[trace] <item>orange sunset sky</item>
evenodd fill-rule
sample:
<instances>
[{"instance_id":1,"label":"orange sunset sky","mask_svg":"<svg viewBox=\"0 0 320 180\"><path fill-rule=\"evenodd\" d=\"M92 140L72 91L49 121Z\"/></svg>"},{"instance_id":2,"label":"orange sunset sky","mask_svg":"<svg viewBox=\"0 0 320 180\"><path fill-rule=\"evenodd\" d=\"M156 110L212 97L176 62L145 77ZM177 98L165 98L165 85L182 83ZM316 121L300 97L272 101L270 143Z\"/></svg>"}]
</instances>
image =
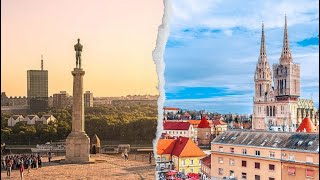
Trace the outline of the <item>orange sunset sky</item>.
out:
<instances>
[{"instance_id":1,"label":"orange sunset sky","mask_svg":"<svg viewBox=\"0 0 320 180\"><path fill-rule=\"evenodd\" d=\"M44 69L49 71L49 96L64 90L72 95L72 77L71 72L75 66L75 52L73 47L79 37L83 46L82 59L82 66L86 73L84 77L84 91L90 90L96 96L118 96L140 94L158 94L157 86L158 82L155 64L152 59L152 52L156 45L157 32L163 15L163 0L137 0L133 1L113 0L19 0L1 0L1 91L6 92L7 96L26 96L27 88L27 70L40 69L42 53L44 58Z\"/></svg>"}]
</instances>

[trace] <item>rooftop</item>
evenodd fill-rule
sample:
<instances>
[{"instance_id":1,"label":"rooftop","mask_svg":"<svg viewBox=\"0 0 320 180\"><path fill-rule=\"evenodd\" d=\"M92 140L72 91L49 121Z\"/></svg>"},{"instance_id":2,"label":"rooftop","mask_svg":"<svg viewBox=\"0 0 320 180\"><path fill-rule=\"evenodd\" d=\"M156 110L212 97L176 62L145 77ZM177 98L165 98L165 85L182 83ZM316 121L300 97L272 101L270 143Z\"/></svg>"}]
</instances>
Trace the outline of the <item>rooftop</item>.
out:
<instances>
[{"instance_id":1,"label":"rooftop","mask_svg":"<svg viewBox=\"0 0 320 180\"><path fill-rule=\"evenodd\" d=\"M229 130L220 135L212 141L212 144L217 143L232 144L236 145L255 146L260 147L279 148L296 150L303 151L318 151L319 143L319 134L311 133L313 134L307 133L286 132L264 131L254 131L250 130L246 131L242 130Z\"/></svg>"},{"instance_id":2,"label":"rooftop","mask_svg":"<svg viewBox=\"0 0 320 180\"><path fill-rule=\"evenodd\" d=\"M163 129L166 130L188 130L191 124L188 122L169 122L167 121L163 123Z\"/></svg>"}]
</instances>

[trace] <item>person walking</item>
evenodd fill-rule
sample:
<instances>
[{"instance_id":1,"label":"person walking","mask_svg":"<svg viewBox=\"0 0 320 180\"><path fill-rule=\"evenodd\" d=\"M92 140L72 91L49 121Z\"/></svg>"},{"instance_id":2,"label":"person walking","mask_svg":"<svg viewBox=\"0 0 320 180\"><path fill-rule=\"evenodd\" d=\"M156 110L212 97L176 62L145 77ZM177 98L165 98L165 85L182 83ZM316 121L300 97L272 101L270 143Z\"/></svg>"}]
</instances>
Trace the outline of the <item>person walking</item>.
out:
<instances>
[{"instance_id":1,"label":"person walking","mask_svg":"<svg viewBox=\"0 0 320 180\"><path fill-rule=\"evenodd\" d=\"M20 172L20 176L21 180L23 180L23 177L24 167L22 163L20 163L20 167L19 168Z\"/></svg>"},{"instance_id":2,"label":"person walking","mask_svg":"<svg viewBox=\"0 0 320 180\"><path fill-rule=\"evenodd\" d=\"M48 154L48 161L50 164L52 156L51 152L50 151Z\"/></svg>"},{"instance_id":3,"label":"person walking","mask_svg":"<svg viewBox=\"0 0 320 180\"><path fill-rule=\"evenodd\" d=\"M125 160L128 160L128 151L125 147L124 152L124 156Z\"/></svg>"},{"instance_id":4,"label":"person walking","mask_svg":"<svg viewBox=\"0 0 320 180\"><path fill-rule=\"evenodd\" d=\"M28 175L30 172L32 161L30 157L27 161L28 161L28 168L27 166L28 170Z\"/></svg>"},{"instance_id":5,"label":"person walking","mask_svg":"<svg viewBox=\"0 0 320 180\"><path fill-rule=\"evenodd\" d=\"M12 164L10 160L7 162L6 169L7 167L7 176L10 177L11 176L11 172Z\"/></svg>"}]
</instances>

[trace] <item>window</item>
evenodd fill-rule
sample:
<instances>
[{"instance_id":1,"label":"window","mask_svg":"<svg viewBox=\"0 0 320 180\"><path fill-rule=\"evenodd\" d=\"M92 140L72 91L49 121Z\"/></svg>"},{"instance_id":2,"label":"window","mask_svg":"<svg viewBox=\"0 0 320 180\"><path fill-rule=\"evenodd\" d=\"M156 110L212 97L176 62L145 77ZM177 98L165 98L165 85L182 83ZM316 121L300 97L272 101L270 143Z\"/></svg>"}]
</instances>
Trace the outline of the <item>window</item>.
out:
<instances>
[{"instance_id":1,"label":"window","mask_svg":"<svg viewBox=\"0 0 320 180\"><path fill-rule=\"evenodd\" d=\"M166 157L162 157L162 161L166 161Z\"/></svg>"},{"instance_id":2,"label":"window","mask_svg":"<svg viewBox=\"0 0 320 180\"><path fill-rule=\"evenodd\" d=\"M219 152L223 152L223 147L220 146L219 148Z\"/></svg>"},{"instance_id":3,"label":"window","mask_svg":"<svg viewBox=\"0 0 320 180\"><path fill-rule=\"evenodd\" d=\"M234 171L232 170L230 170L230 174L228 174L232 177L234 177Z\"/></svg>"},{"instance_id":4,"label":"window","mask_svg":"<svg viewBox=\"0 0 320 180\"><path fill-rule=\"evenodd\" d=\"M313 163L313 157L309 156L306 156L306 162L309 163Z\"/></svg>"},{"instance_id":5,"label":"window","mask_svg":"<svg viewBox=\"0 0 320 180\"><path fill-rule=\"evenodd\" d=\"M230 148L230 152L233 153L234 153L234 148Z\"/></svg>"},{"instance_id":6,"label":"window","mask_svg":"<svg viewBox=\"0 0 320 180\"><path fill-rule=\"evenodd\" d=\"M255 154L256 156L260 156L260 151L257 151L256 149Z\"/></svg>"},{"instance_id":7,"label":"window","mask_svg":"<svg viewBox=\"0 0 320 180\"><path fill-rule=\"evenodd\" d=\"M193 169L191 167L190 172L193 173Z\"/></svg>"},{"instance_id":8,"label":"window","mask_svg":"<svg viewBox=\"0 0 320 180\"><path fill-rule=\"evenodd\" d=\"M223 163L223 159L224 158L220 157L219 156L218 161L221 165Z\"/></svg>"},{"instance_id":9,"label":"window","mask_svg":"<svg viewBox=\"0 0 320 180\"><path fill-rule=\"evenodd\" d=\"M288 175L295 175L296 171L296 168L294 167L288 167Z\"/></svg>"},{"instance_id":10,"label":"window","mask_svg":"<svg viewBox=\"0 0 320 180\"><path fill-rule=\"evenodd\" d=\"M247 165L246 161L242 161L242 167L247 167Z\"/></svg>"},{"instance_id":11,"label":"window","mask_svg":"<svg viewBox=\"0 0 320 180\"><path fill-rule=\"evenodd\" d=\"M268 155L272 158L276 157L275 156L275 152L270 152L270 155Z\"/></svg>"},{"instance_id":12,"label":"window","mask_svg":"<svg viewBox=\"0 0 320 180\"><path fill-rule=\"evenodd\" d=\"M180 133L181 134L182 134L181 130Z\"/></svg>"},{"instance_id":13,"label":"window","mask_svg":"<svg viewBox=\"0 0 320 180\"><path fill-rule=\"evenodd\" d=\"M269 164L269 169L270 171L274 171L275 169L275 165L271 164Z\"/></svg>"},{"instance_id":14,"label":"window","mask_svg":"<svg viewBox=\"0 0 320 180\"><path fill-rule=\"evenodd\" d=\"M259 175L255 175L255 180L260 180L260 176Z\"/></svg>"},{"instance_id":15,"label":"window","mask_svg":"<svg viewBox=\"0 0 320 180\"><path fill-rule=\"evenodd\" d=\"M232 166L234 166L234 162L235 164L234 159L230 159L229 161L229 165Z\"/></svg>"},{"instance_id":16,"label":"window","mask_svg":"<svg viewBox=\"0 0 320 180\"><path fill-rule=\"evenodd\" d=\"M190 161L190 165L193 165L193 160L191 159Z\"/></svg>"},{"instance_id":17,"label":"window","mask_svg":"<svg viewBox=\"0 0 320 180\"><path fill-rule=\"evenodd\" d=\"M219 168L219 175L223 175L223 169L221 168Z\"/></svg>"},{"instance_id":18,"label":"window","mask_svg":"<svg viewBox=\"0 0 320 180\"><path fill-rule=\"evenodd\" d=\"M260 169L260 163L255 162L255 167L256 169Z\"/></svg>"},{"instance_id":19,"label":"window","mask_svg":"<svg viewBox=\"0 0 320 180\"><path fill-rule=\"evenodd\" d=\"M185 165L185 160L182 160L182 165Z\"/></svg>"},{"instance_id":20,"label":"window","mask_svg":"<svg viewBox=\"0 0 320 180\"><path fill-rule=\"evenodd\" d=\"M247 150L246 149L242 149L242 154L247 154Z\"/></svg>"},{"instance_id":21,"label":"window","mask_svg":"<svg viewBox=\"0 0 320 180\"><path fill-rule=\"evenodd\" d=\"M242 173L242 177L241 175L242 179L247 179L247 174L246 173Z\"/></svg>"},{"instance_id":22,"label":"window","mask_svg":"<svg viewBox=\"0 0 320 180\"><path fill-rule=\"evenodd\" d=\"M269 177L269 180L275 180L275 178L271 177Z\"/></svg>"},{"instance_id":23,"label":"window","mask_svg":"<svg viewBox=\"0 0 320 180\"><path fill-rule=\"evenodd\" d=\"M209 136L209 133L207 131L206 133L206 138L210 137Z\"/></svg>"},{"instance_id":24,"label":"window","mask_svg":"<svg viewBox=\"0 0 320 180\"><path fill-rule=\"evenodd\" d=\"M311 178L315 177L314 176L314 171L310 169L306 169L306 177Z\"/></svg>"}]
</instances>

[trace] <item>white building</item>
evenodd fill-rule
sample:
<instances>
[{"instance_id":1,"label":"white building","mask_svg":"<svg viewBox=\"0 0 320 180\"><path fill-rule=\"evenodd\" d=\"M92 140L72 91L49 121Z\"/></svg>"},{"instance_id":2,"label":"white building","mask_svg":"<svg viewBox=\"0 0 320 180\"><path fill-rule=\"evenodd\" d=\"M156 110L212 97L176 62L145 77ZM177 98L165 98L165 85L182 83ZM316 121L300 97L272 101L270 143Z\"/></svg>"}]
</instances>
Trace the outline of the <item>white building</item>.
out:
<instances>
[{"instance_id":1,"label":"white building","mask_svg":"<svg viewBox=\"0 0 320 180\"><path fill-rule=\"evenodd\" d=\"M163 125L163 133L166 133L170 135L170 136L175 138L180 137L187 137L193 139L191 140L195 140L195 131L192 125L188 122L171 122L165 121Z\"/></svg>"},{"instance_id":2,"label":"white building","mask_svg":"<svg viewBox=\"0 0 320 180\"><path fill-rule=\"evenodd\" d=\"M21 115L15 115L11 116L8 120L8 126L11 127L15 125L17 123L23 121L25 121L24 117Z\"/></svg>"},{"instance_id":3,"label":"white building","mask_svg":"<svg viewBox=\"0 0 320 180\"><path fill-rule=\"evenodd\" d=\"M25 121L26 121L28 125L32 125L36 123L35 122L40 120L40 118L36 115L29 115L25 117Z\"/></svg>"},{"instance_id":4,"label":"white building","mask_svg":"<svg viewBox=\"0 0 320 180\"><path fill-rule=\"evenodd\" d=\"M28 115L25 117L24 117L21 115L12 115L8 120L8 126L11 127L15 126L18 122L24 122L28 125L34 125L39 123L42 124L49 124L51 122L55 122L58 120L52 115L44 115L40 118L36 115Z\"/></svg>"}]
</instances>

